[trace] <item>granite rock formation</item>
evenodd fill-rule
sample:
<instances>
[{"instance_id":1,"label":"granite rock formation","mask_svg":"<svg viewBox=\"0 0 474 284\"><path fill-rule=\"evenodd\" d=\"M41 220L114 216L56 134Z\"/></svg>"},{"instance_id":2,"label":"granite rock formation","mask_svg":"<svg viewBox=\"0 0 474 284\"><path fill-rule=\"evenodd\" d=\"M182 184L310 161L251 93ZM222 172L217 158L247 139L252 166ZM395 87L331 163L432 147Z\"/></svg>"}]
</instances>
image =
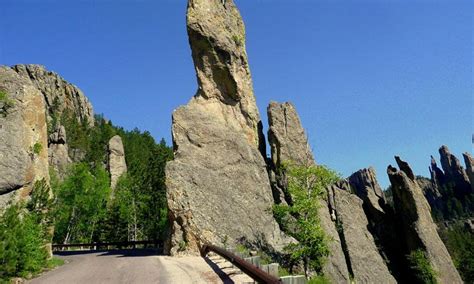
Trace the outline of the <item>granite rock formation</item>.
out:
<instances>
[{"instance_id":1,"label":"granite rock formation","mask_svg":"<svg viewBox=\"0 0 474 284\"><path fill-rule=\"evenodd\" d=\"M59 124L52 134L49 135L48 147L49 153L49 165L54 168L61 178L62 178L66 175L68 167L72 162L69 156L66 132L65 127Z\"/></svg>"},{"instance_id":2,"label":"granite rock formation","mask_svg":"<svg viewBox=\"0 0 474 284\"><path fill-rule=\"evenodd\" d=\"M291 198L288 194L285 174L279 167L284 163L291 163L302 166L306 166L315 165L315 161L299 117L295 108L291 103L283 103L271 102L267 109L270 128L268 138L271 150L271 167L270 176L276 176L272 180L275 202L291 202ZM331 240L329 245L330 255L326 264L323 270L325 274L333 283L341 283L348 282L350 278L340 238L333 219L327 202L321 202L321 206L318 213L320 218L322 228ZM279 196L287 196L280 201Z\"/></svg>"},{"instance_id":3,"label":"granite rock formation","mask_svg":"<svg viewBox=\"0 0 474 284\"><path fill-rule=\"evenodd\" d=\"M470 182L471 188L471 192L474 193L474 160L470 153L465 152L467 153L463 153L463 155L466 167L466 172Z\"/></svg>"},{"instance_id":4,"label":"granite rock formation","mask_svg":"<svg viewBox=\"0 0 474 284\"><path fill-rule=\"evenodd\" d=\"M92 126L94 123L94 112L91 104L85 95L75 86L66 81L56 73L47 70L44 66L40 65L29 64L27 65L16 65L11 68L23 77L29 79L43 95L48 113L48 121L52 121L52 116L60 117L66 110L79 119L81 122L84 121L88 123Z\"/></svg>"},{"instance_id":5,"label":"granite rock formation","mask_svg":"<svg viewBox=\"0 0 474 284\"><path fill-rule=\"evenodd\" d=\"M439 283L463 283L456 269L445 246L437 233L437 228L431 216L430 206L425 198L421 189L415 179L411 178L412 172L408 164L397 158L401 171L389 165L387 172L392 186L395 209L398 218L401 222L401 233L404 237L405 253L407 256L410 252L421 249L426 252L427 257L431 265L436 272Z\"/></svg>"},{"instance_id":6,"label":"granite rock formation","mask_svg":"<svg viewBox=\"0 0 474 284\"><path fill-rule=\"evenodd\" d=\"M270 144L272 161L278 169L284 161L288 162L292 161L302 165L314 165L315 161L307 140L307 137L303 128L299 117L294 106L290 102L283 103L271 102L267 109L269 124L268 138Z\"/></svg>"},{"instance_id":7,"label":"granite rock formation","mask_svg":"<svg viewBox=\"0 0 474 284\"><path fill-rule=\"evenodd\" d=\"M357 196L345 190L336 187L333 189L335 208L338 223L341 229L351 272L356 283L398 283L389 270L385 261L379 252L374 237L368 230L369 222L363 208L363 201Z\"/></svg>"},{"instance_id":8,"label":"granite rock formation","mask_svg":"<svg viewBox=\"0 0 474 284\"><path fill-rule=\"evenodd\" d=\"M259 114L255 100L245 47L245 30L241 17L233 1L188 0L187 27L199 87L196 94L187 105L181 107L174 111L172 129L175 157L166 167L168 208L171 227L171 235L165 250L172 255L182 253L197 254L204 243L209 242L217 244L227 243L232 244L244 240L251 243L265 243L269 248L279 250L284 243L284 236L281 232L271 213L273 201L265 160L262 154L264 143Z\"/></svg>"},{"instance_id":9,"label":"granite rock formation","mask_svg":"<svg viewBox=\"0 0 474 284\"><path fill-rule=\"evenodd\" d=\"M125 157L125 153L123 144L122 139L119 135L115 135L109 140L108 147L108 169L110 176L111 184L111 188L114 190L120 177L127 172L127 167Z\"/></svg>"},{"instance_id":10,"label":"granite rock formation","mask_svg":"<svg viewBox=\"0 0 474 284\"><path fill-rule=\"evenodd\" d=\"M455 187L455 195L462 196L471 193L471 186L468 175L466 173L459 160L452 154L450 152L447 146L443 145L439 150L441 163L444 173L445 177L445 182L449 181L453 183Z\"/></svg>"},{"instance_id":11,"label":"granite rock formation","mask_svg":"<svg viewBox=\"0 0 474 284\"><path fill-rule=\"evenodd\" d=\"M27 199L36 180L44 179L49 183L48 153L47 145L48 145L47 129L44 100L40 91L28 80L20 76L8 67L0 66L0 90L5 96L0 103L1 112L0 119L0 211L10 201Z\"/></svg>"}]
</instances>

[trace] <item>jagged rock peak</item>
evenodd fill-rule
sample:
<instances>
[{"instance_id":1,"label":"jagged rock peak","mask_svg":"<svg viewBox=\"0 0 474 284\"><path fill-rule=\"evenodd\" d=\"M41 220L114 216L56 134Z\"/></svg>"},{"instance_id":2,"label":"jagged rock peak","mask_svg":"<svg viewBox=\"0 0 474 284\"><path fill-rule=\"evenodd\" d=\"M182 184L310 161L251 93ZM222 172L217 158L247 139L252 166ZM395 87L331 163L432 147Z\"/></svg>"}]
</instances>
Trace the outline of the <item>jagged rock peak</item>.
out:
<instances>
[{"instance_id":1,"label":"jagged rock peak","mask_svg":"<svg viewBox=\"0 0 474 284\"><path fill-rule=\"evenodd\" d=\"M199 86L195 99L218 100L223 104L237 107L239 111L235 117L229 118L235 120L237 128L244 128L250 142L259 144L261 138L258 127L260 117L253 92L253 86L245 46L245 28L240 14L233 0L189 0L187 12L187 29Z\"/></svg>"},{"instance_id":2,"label":"jagged rock peak","mask_svg":"<svg viewBox=\"0 0 474 284\"><path fill-rule=\"evenodd\" d=\"M108 147L108 168L110 175L111 181L111 185L112 189L114 189L120 177L127 172L127 168L123 143L121 138L119 135L115 135L109 140Z\"/></svg>"},{"instance_id":3,"label":"jagged rock peak","mask_svg":"<svg viewBox=\"0 0 474 284\"><path fill-rule=\"evenodd\" d=\"M402 160L401 160L399 156L395 156L395 159L401 171L403 171L407 176L409 178L414 181L416 177L415 176L411 168L408 163Z\"/></svg>"},{"instance_id":4,"label":"jagged rock peak","mask_svg":"<svg viewBox=\"0 0 474 284\"><path fill-rule=\"evenodd\" d=\"M397 159L405 169L399 171L390 165L388 166L387 171L392 186L395 211L397 218L402 224L403 235L406 249L405 254L421 249L426 252L426 255L431 265L436 272L436 276L439 283L462 283L460 276L456 270L449 254L438 234L436 225L431 216L431 209L420 188L416 180L409 177L407 173L413 173L409 165L400 159Z\"/></svg>"},{"instance_id":5,"label":"jagged rock peak","mask_svg":"<svg viewBox=\"0 0 474 284\"><path fill-rule=\"evenodd\" d=\"M231 246L243 239L252 244L263 244L271 249L281 249L289 240L282 234L270 210L273 204L272 193L265 160L261 153L263 136L259 129L260 119L255 100L245 49L245 34L242 19L232 0L190 0L188 4L187 17L188 34L199 85L198 91L188 104L174 111L172 131L175 159L167 163L166 170L167 196L171 228L165 251L173 255L180 254L199 254L200 247L206 243L222 244L225 239Z\"/></svg>"},{"instance_id":6,"label":"jagged rock peak","mask_svg":"<svg viewBox=\"0 0 474 284\"><path fill-rule=\"evenodd\" d=\"M470 153L465 152L467 153L463 153L463 155L466 167L466 171L470 181L471 186L471 190L474 194L474 160Z\"/></svg>"},{"instance_id":7,"label":"jagged rock peak","mask_svg":"<svg viewBox=\"0 0 474 284\"><path fill-rule=\"evenodd\" d=\"M459 160L452 154L450 152L447 146L443 145L439 150L441 163L445 176L446 180L454 182L458 194L465 194L471 192L471 186L468 175L462 166Z\"/></svg>"},{"instance_id":8,"label":"jagged rock peak","mask_svg":"<svg viewBox=\"0 0 474 284\"><path fill-rule=\"evenodd\" d=\"M83 93L80 89L65 80L55 72L49 71L42 65L29 64L25 65L16 65L11 68L23 77L28 79L40 90L44 97L50 121L52 115L56 115L58 118L66 110L70 112L81 120L89 123L89 125L94 125L94 115L93 108L87 97Z\"/></svg>"},{"instance_id":9,"label":"jagged rock peak","mask_svg":"<svg viewBox=\"0 0 474 284\"><path fill-rule=\"evenodd\" d=\"M293 104L289 102L283 103L271 102L268 107L267 110L269 125L268 137L271 150L272 161L277 168L284 162L293 162L300 165L314 165L315 163L313 155L308 142L307 137L297 112Z\"/></svg>"},{"instance_id":10,"label":"jagged rock peak","mask_svg":"<svg viewBox=\"0 0 474 284\"><path fill-rule=\"evenodd\" d=\"M379 199L385 199L382 189L377 181L375 169L372 167L368 167L370 168L365 168L358 171L352 174L348 179L350 184L354 190L357 195L364 200L366 196L370 194Z\"/></svg>"}]
</instances>

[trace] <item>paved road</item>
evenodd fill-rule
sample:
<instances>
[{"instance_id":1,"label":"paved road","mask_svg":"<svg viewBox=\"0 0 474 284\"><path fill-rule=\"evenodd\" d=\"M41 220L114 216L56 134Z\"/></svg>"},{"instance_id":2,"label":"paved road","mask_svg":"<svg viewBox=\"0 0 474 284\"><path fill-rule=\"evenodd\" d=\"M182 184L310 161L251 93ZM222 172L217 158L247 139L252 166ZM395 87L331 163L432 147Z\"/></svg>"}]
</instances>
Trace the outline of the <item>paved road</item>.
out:
<instances>
[{"instance_id":1,"label":"paved road","mask_svg":"<svg viewBox=\"0 0 474 284\"><path fill-rule=\"evenodd\" d=\"M128 251L86 252L72 252L64 253L58 256L66 261L66 264L56 269L28 282L32 284L53 284L57 283L66 284L93 284L112 283L116 284L123 283L138 283L142 284L151 283L177 283L181 284L192 283L230 283L220 272L221 276L214 271L215 267L202 258L198 257L191 257L173 258L166 256L158 256L153 251L147 250L130 250Z\"/></svg>"}]
</instances>

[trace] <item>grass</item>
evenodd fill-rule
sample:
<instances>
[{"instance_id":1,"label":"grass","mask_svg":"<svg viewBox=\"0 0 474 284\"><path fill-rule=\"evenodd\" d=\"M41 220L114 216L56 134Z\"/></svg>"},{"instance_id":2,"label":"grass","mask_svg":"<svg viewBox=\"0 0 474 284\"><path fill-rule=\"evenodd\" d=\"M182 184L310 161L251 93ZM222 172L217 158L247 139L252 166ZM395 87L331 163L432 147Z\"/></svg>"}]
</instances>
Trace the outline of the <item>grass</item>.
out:
<instances>
[{"instance_id":1,"label":"grass","mask_svg":"<svg viewBox=\"0 0 474 284\"><path fill-rule=\"evenodd\" d=\"M47 270L51 270L57 267L64 265L65 261L62 259L55 257L54 257L48 261L47 266Z\"/></svg>"}]
</instances>

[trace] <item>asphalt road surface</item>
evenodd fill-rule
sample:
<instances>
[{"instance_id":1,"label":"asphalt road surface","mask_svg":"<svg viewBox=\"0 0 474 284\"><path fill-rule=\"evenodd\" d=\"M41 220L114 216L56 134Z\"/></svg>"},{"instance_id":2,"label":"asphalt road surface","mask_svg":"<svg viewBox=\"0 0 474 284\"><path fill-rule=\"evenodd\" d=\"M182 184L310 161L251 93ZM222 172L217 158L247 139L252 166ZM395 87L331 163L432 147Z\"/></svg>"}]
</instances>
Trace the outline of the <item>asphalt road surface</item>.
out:
<instances>
[{"instance_id":1,"label":"asphalt road surface","mask_svg":"<svg viewBox=\"0 0 474 284\"><path fill-rule=\"evenodd\" d=\"M112 283L116 284L123 283L138 283L142 284L151 283L177 283L181 284L192 283L235 283L228 278L211 263L200 257L188 257L174 258L166 256L158 256L153 250L124 250L122 251L88 252L66 252L56 255L66 261L66 264L37 278L26 283L35 284L53 284L57 283L66 284L81 284Z\"/></svg>"}]
</instances>

